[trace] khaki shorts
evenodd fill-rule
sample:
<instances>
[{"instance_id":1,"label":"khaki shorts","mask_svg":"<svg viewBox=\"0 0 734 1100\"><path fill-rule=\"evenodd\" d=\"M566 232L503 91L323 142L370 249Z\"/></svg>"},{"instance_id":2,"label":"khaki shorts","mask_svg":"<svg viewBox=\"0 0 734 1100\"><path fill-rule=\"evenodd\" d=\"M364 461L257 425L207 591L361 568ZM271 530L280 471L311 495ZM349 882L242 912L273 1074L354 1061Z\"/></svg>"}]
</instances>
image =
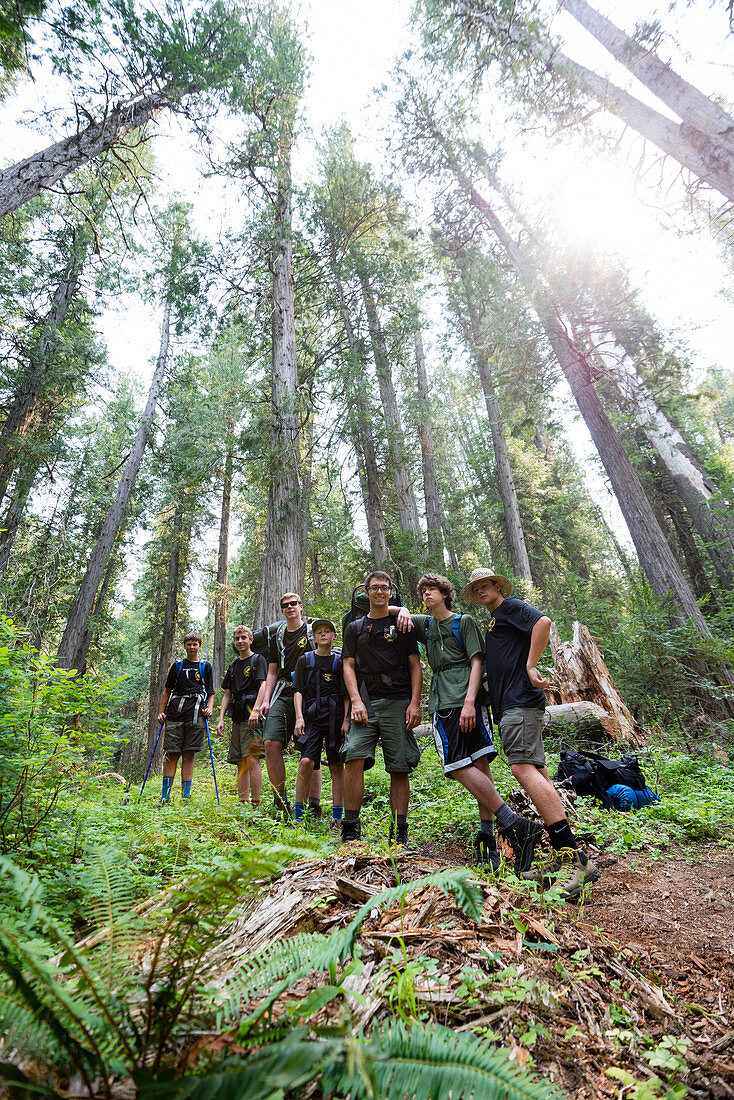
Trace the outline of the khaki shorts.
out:
<instances>
[{"instance_id":1,"label":"khaki shorts","mask_svg":"<svg viewBox=\"0 0 734 1100\"><path fill-rule=\"evenodd\" d=\"M382 744L385 769L388 773L410 773L417 765L420 759L420 751L412 731L406 730L405 715L410 701L403 699L380 699L371 701L374 715L366 725L351 723L345 737L344 745L341 751L341 759L345 762L364 760L365 771L375 764L375 754L378 741Z\"/></svg>"},{"instance_id":2,"label":"khaki shorts","mask_svg":"<svg viewBox=\"0 0 734 1100\"><path fill-rule=\"evenodd\" d=\"M201 751L204 742L205 726L204 719L200 718L195 722L183 722L171 723L170 719L166 722L164 738L164 754L179 754L183 752L196 752Z\"/></svg>"},{"instance_id":3,"label":"khaki shorts","mask_svg":"<svg viewBox=\"0 0 734 1100\"><path fill-rule=\"evenodd\" d=\"M546 762L543 744L544 709L514 707L504 711L499 724L500 739L509 764L532 764L539 768L544 767Z\"/></svg>"},{"instance_id":4,"label":"khaki shorts","mask_svg":"<svg viewBox=\"0 0 734 1100\"><path fill-rule=\"evenodd\" d=\"M287 689L282 690L272 705L266 717L263 732L263 741L273 740L280 742L284 750L293 735L295 724L295 709L292 692Z\"/></svg>"},{"instance_id":5,"label":"khaki shorts","mask_svg":"<svg viewBox=\"0 0 734 1100\"><path fill-rule=\"evenodd\" d=\"M238 723L233 721L227 763L232 764L238 764L245 756L260 757L263 753L263 742L261 730L252 730L246 721Z\"/></svg>"}]
</instances>

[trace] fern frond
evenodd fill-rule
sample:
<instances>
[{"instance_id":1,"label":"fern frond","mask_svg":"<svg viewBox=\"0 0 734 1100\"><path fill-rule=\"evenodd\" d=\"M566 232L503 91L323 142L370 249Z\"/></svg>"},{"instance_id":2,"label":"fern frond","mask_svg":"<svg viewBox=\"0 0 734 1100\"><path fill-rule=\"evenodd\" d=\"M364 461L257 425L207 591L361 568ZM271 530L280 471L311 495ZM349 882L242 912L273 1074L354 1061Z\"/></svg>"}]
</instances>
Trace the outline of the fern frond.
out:
<instances>
[{"instance_id":1,"label":"fern frond","mask_svg":"<svg viewBox=\"0 0 734 1100\"><path fill-rule=\"evenodd\" d=\"M383 1026L368 1045L369 1068L376 1084L376 1094L383 1100L431 1100L438 1096L482 1100L559 1100L563 1094L554 1086L535 1078L512 1062L504 1051L489 1051L472 1035L457 1032L438 1024L412 1027L409 1031L401 1021L394 1021ZM351 1065L329 1066L324 1075L324 1092L350 1096L352 1100L371 1095L362 1074L356 1074Z\"/></svg>"},{"instance_id":2,"label":"fern frond","mask_svg":"<svg viewBox=\"0 0 734 1100\"><path fill-rule=\"evenodd\" d=\"M248 1000L265 985L270 991L250 1019L253 1023L269 1011L280 996L300 979L312 973L330 972L338 965L343 965L358 952L357 937L363 922L374 908L385 908L416 890L432 885L437 886L445 893L453 892L461 909L473 917L480 912L482 896L468 869L455 868L440 871L411 882L403 883L375 895L359 909L348 926L333 931L327 936L316 933L306 933L274 944L256 956L245 957L227 977L224 994L218 1001L218 1021L230 1021L235 1017L242 1002Z\"/></svg>"}]
</instances>

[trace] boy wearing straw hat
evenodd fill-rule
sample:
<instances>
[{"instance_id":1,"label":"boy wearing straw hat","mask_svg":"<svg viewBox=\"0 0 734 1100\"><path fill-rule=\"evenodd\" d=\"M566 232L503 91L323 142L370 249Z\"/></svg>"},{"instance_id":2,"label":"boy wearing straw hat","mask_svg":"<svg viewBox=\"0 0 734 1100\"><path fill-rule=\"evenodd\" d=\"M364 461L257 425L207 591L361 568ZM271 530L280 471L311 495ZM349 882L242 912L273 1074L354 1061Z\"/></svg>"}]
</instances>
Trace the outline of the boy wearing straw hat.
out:
<instances>
[{"instance_id":1,"label":"boy wearing straw hat","mask_svg":"<svg viewBox=\"0 0 734 1100\"><path fill-rule=\"evenodd\" d=\"M584 887L598 880L600 873L575 838L547 770L543 745L545 697L542 689L550 682L538 671L537 663L548 644L551 620L539 610L512 596L512 585L509 579L483 567L473 572L460 596L469 603L483 606L491 613L485 641L485 657L492 712L512 773L538 810L548 832L553 851L551 861L537 869L523 867L519 877L546 885L554 881L568 900L578 897ZM501 809L497 814L501 837L506 833Z\"/></svg>"},{"instance_id":2,"label":"boy wearing straw hat","mask_svg":"<svg viewBox=\"0 0 734 1100\"><path fill-rule=\"evenodd\" d=\"M483 645L477 624L471 615L453 613L454 588L448 577L435 573L427 573L418 580L417 589L428 615L412 615L407 608L390 607L390 612L398 615L397 625L401 631L415 629L418 641L425 645L430 666L433 672L429 695L429 709L432 716L435 745L445 776L462 784L477 801L481 827L475 838L474 849L477 862L497 871L501 865L494 834L495 814L504 810L505 832L516 854L517 873L530 866L535 847L543 833L542 825L516 815L503 801L494 784L489 764L496 756L487 707L488 699L483 683Z\"/></svg>"}]
</instances>

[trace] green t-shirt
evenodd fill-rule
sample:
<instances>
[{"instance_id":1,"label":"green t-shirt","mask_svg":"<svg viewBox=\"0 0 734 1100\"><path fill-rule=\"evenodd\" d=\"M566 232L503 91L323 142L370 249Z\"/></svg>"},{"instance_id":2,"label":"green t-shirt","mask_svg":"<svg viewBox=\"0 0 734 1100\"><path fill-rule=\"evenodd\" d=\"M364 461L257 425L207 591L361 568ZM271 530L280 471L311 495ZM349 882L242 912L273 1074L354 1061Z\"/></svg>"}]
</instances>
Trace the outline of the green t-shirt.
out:
<instances>
[{"instance_id":1,"label":"green t-shirt","mask_svg":"<svg viewBox=\"0 0 734 1100\"><path fill-rule=\"evenodd\" d=\"M463 643L463 648L458 645L453 631L452 622L459 617L453 614L441 621L434 618L429 629L430 615L411 615L418 641L426 646L428 661L434 671L429 694L429 710L433 713L437 708L441 710L463 706L470 678L470 667L446 668L439 672L435 671L442 666L467 661L477 654L483 657L484 647L477 624L470 615L463 614L459 620L459 633ZM477 703L486 703L486 694L481 686L477 698Z\"/></svg>"}]
</instances>

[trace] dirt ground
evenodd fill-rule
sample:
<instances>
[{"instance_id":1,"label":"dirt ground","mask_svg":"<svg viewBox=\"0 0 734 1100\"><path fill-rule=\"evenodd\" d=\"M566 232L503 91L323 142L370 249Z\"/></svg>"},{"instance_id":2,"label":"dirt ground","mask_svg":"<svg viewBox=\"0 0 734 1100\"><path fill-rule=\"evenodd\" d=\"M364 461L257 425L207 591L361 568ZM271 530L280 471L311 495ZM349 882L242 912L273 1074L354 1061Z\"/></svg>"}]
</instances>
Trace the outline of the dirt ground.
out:
<instances>
[{"instance_id":1,"label":"dirt ground","mask_svg":"<svg viewBox=\"0 0 734 1100\"><path fill-rule=\"evenodd\" d=\"M636 956L647 959L666 989L687 1001L695 1001L719 1016L722 1023L734 1029L734 851L711 847L702 847L681 852L663 862L650 860L641 855L616 856L600 855L597 860L603 874L586 909L589 923L607 934Z\"/></svg>"}]
</instances>

